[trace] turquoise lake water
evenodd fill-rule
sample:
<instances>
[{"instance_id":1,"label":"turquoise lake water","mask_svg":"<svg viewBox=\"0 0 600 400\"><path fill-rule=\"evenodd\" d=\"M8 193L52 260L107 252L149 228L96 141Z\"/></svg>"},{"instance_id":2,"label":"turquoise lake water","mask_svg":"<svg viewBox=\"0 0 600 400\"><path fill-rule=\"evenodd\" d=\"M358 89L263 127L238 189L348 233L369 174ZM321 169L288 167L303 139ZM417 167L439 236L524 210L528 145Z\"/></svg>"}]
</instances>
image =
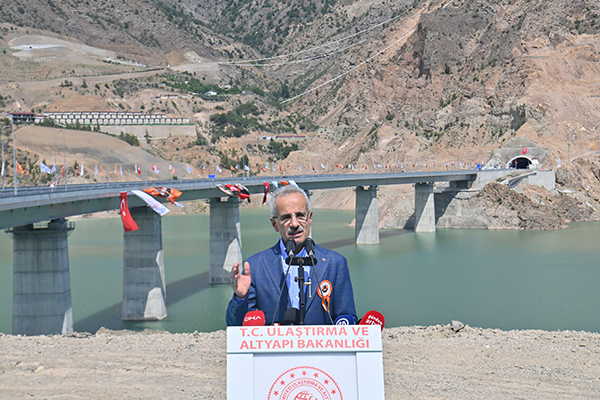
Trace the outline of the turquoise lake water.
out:
<instances>
[{"instance_id":1,"label":"turquoise lake water","mask_svg":"<svg viewBox=\"0 0 600 400\"><path fill-rule=\"evenodd\" d=\"M382 230L379 245L354 245L354 228L347 225L354 219L354 212L316 209L314 213L313 238L318 244L338 251L348 258L359 316L370 310L378 310L386 317L386 326L449 324L454 319L472 326L510 329L581 330L600 332L600 245L600 223L575 223L567 230L546 232L532 231L439 230L435 233L415 233L411 230ZM121 322L122 280L122 224L119 218L103 219L75 219L76 228L69 239L71 289L75 330L93 332L103 326L111 329L162 330L174 332L213 331L225 328L224 312L232 293L229 285L212 285L208 283L209 215L167 216L163 217L163 236L168 316L165 320L153 322ZM269 224L267 208L241 210L242 241L244 258L273 245L278 237ZM12 238L0 233L0 332L12 333Z\"/></svg>"}]
</instances>

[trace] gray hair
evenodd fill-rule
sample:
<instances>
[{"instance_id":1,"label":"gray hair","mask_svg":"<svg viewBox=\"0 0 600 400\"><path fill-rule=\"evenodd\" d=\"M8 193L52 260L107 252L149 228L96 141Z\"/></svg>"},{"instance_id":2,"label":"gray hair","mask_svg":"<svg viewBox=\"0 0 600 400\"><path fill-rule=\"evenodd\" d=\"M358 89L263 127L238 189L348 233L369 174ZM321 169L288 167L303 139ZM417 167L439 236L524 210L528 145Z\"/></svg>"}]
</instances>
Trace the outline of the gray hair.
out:
<instances>
[{"instance_id":1,"label":"gray hair","mask_svg":"<svg viewBox=\"0 0 600 400\"><path fill-rule=\"evenodd\" d=\"M277 217L277 210L275 204L276 199L290 194L299 193L303 195L306 201L307 207L307 211L310 212L311 210L311 206L309 198L307 194L304 190L297 186L293 185L288 185L274 191L270 193L269 206L270 204L270 217Z\"/></svg>"}]
</instances>

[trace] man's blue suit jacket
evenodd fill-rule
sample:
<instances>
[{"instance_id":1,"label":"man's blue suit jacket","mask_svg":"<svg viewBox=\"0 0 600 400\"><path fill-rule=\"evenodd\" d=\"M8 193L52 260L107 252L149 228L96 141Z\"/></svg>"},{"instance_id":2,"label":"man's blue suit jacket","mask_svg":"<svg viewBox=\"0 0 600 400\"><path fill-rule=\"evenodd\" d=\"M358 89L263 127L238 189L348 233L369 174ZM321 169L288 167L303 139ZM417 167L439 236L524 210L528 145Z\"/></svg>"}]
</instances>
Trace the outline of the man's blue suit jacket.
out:
<instances>
[{"instance_id":1,"label":"man's blue suit jacket","mask_svg":"<svg viewBox=\"0 0 600 400\"><path fill-rule=\"evenodd\" d=\"M241 326L245 315L248 311L259 310L264 311L266 326L276 322L283 322L285 312L290 306L288 290L283 271L280 245L278 241L273 247L258 253L254 255L247 260L250 266L251 284L249 292L240 305L234 298L229 302L226 315L227 326ZM317 261L315 268L311 267L309 278L312 282L311 288L311 298L307 295L304 321L306 325L322 325L331 324L331 320L322 305L322 301L318 294L317 275L320 281L328 280L332 287L330 304L331 316L334 322L338 315L350 314L356 318L356 314L352 286L346 259L338 253L315 245L315 257ZM274 319L274 315L282 285L283 293Z\"/></svg>"}]
</instances>

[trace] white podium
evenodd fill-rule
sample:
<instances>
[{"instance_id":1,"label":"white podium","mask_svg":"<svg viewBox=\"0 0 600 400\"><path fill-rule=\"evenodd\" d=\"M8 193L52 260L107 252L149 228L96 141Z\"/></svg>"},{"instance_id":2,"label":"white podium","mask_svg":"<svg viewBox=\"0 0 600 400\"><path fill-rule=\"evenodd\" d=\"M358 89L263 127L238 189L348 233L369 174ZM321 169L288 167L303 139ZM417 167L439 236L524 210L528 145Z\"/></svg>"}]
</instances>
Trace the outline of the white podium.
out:
<instances>
[{"instance_id":1,"label":"white podium","mask_svg":"<svg viewBox=\"0 0 600 400\"><path fill-rule=\"evenodd\" d=\"M384 388L382 354L381 328L377 325L335 325L331 326L269 326L227 327L227 400L384 400Z\"/></svg>"}]
</instances>

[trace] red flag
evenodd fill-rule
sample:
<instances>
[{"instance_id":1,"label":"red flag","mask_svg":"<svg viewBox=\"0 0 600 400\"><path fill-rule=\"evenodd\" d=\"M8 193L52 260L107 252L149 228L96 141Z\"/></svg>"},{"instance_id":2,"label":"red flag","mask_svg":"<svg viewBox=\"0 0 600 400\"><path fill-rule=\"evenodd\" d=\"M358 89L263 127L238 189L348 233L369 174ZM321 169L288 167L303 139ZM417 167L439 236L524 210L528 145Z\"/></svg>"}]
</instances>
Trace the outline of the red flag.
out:
<instances>
[{"instance_id":1,"label":"red flag","mask_svg":"<svg viewBox=\"0 0 600 400\"><path fill-rule=\"evenodd\" d=\"M522 153L523 155L527 154L527 148L525 147L523 148L522 149Z\"/></svg>"},{"instance_id":2,"label":"red flag","mask_svg":"<svg viewBox=\"0 0 600 400\"><path fill-rule=\"evenodd\" d=\"M141 175L141 170L139 166L137 164L136 167L138 175Z\"/></svg>"},{"instance_id":3,"label":"red flag","mask_svg":"<svg viewBox=\"0 0 600 400\"><path fill-rule=\"evenodd\" d=\"M238 183L234 185L240 190L239 196L242 200L244 199L248 199L249 204L251 202L250 198L250 194L249 191L246 186L243 185Z\"/></svg>"},{"instance_id":4,"label":"red flag","mask_svg":"<svg viewBox=\"0 0 600 400\"><path fill-rule=\"evenodd\" d=\"M127 192L120 192L120 211L124 228L126 232L130 231L134 231L139 229L137 225L130 214L128 207L127 198Z\"/></svg>"},{"instance_id":5,"label":"red flag","mask_svg":"<svg viewBox=\"0 0 600 400\"><path fill-rule=\"evenodd\" d=\"M263 182L264 189L264 193L262 205L266 203L267 195L269 191L269 183L267 182Z\"/></svg>"},{"instance_id":6,"label":"red flag","mask_svg":"<svg viewBox=\"0 0 600 400\"><path fill-rule=\"evenodd\" d=\"M225 184L225 187L232 191L233 194L235 195L239 195L239 193L241 193L240 189L234 185L230 184Z\"/></svg>"}]
</instances>

